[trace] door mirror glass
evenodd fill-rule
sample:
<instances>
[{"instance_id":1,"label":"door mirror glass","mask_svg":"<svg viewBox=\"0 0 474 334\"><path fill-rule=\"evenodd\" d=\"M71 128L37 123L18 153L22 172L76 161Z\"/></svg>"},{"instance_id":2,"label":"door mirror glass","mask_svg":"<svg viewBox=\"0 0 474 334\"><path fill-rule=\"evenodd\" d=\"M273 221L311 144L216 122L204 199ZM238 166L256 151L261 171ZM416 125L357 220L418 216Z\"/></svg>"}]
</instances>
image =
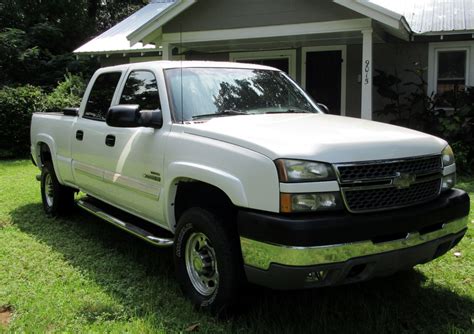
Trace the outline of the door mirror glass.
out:
<instances>
[{"instance_id":1,"label":"door mirror glass","mask_svg":"<svg viewBox=\"0 0 474 334\"><path fill-rule=\"evenodd\" d=\"M162 112L159 108L155 110L151 111L144 111L140 112L140 117L139 122L140 126L149 127L157 129L161 128L163 124Z\"/></svg>"}]
</instances>

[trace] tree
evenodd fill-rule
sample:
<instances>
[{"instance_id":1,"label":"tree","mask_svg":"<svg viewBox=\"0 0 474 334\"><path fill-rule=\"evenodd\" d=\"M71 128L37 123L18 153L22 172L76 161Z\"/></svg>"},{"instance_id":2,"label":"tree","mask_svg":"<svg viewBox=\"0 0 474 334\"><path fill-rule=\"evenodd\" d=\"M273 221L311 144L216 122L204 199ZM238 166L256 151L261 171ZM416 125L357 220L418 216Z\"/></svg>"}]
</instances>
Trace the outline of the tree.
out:
<instances>
[{"instance_id":1,"label":"tree","mask_svg":"<svg viewBox=\"0 0 474 334\"><path fill-rule=\"evenodd\" d=\"M93 60L79 61L70 53L82 44L109 28L144 5L148 1L138 0L57 0L53 1L37 0L1 0L0 5L0 87L7 85L20 85L29 84L41 86L50 91L63 77L65 73L77 73L86 72L86 76L98 66Z\"/></svg>"}]
</instances>

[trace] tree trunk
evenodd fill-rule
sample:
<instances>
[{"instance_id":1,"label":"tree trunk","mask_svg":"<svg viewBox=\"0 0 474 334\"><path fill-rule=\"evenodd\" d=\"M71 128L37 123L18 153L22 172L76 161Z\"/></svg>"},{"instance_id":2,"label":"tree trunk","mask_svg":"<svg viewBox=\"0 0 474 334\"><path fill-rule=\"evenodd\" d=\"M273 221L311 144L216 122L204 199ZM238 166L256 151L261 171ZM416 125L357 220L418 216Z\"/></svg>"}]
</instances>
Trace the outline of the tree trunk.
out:
<instances>
[{"instance_id":1,"label":"tree trunk","mask_svg":"<svg viewBox=\"0 0 474 334\"><path fill-rule=\"evenodd\" d=\"M96 22L99 4L99 1L101 0L87 0L87 4L88 4L87 8L88 18L91 25L91 27L95 32L96 28Z\"/></svg>"}]
</instances>

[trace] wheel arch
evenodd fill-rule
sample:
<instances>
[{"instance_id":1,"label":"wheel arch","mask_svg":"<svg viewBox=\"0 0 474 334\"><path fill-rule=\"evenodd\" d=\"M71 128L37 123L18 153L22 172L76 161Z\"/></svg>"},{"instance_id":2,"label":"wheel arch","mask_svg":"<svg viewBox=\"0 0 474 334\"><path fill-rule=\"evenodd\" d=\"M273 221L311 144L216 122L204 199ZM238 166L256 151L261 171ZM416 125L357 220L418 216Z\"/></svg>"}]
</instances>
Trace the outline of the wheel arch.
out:
<instances>
[{"instance_id":1,"label":"wheel arch","mask_svg":"<svg viewBox=\"0 0 474 334\"><path fill-rule=\"evenodd\" d=\"M203 195L209 195L211 200L218 198L217 204L229 205L233 207L244 207L248 206L248 202L244 187L241 181L236 177L226 172L207 166L190 163L172 163L167 170L172 171L169 180L170 180L167 189L167 198L166 202L167 212L167 216L170 228L174 231L179 216L183 211L181 199L183 199L182 191L190 191L190 195L200 195L198 203L203 200Z\"/></svg>"},{"instance_id":2,"label":"wheel arch","mask_svg":"<svg viewBox=\"0 0 474 334\"><path fill-rule=\"evenodd\" d=\"M62 184L63 182L61 177L58 172L58 168L56 156L56 147L54 139L50 135L44 134L38 134L36 141L35 147L36 161L38 162L38 166L41 170L45 162L50 161L52 164L59 182Z\"/></svg>"}]
</instances>

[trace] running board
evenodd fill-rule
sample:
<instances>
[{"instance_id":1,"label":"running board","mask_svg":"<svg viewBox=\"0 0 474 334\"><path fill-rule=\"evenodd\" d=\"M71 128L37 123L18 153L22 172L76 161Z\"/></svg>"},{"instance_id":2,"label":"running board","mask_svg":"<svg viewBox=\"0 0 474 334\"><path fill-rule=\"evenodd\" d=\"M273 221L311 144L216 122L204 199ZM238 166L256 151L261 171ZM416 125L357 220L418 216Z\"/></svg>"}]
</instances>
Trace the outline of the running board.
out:
<instances>
[{"instance_id":1,"label":"running board","mask_svg":"<svg viewBox=\"0 0 474 334\"><path fill-rule=\"evenodd\" d=\"M152 244L159 247L171 247L174 243L173 239L169 238L160 238L141 228L132 224L123 221L105 212L101 209L92 204L82 200L77 201L77 205L92 214L122 229Z\"/></svg>"}]
</instances>

